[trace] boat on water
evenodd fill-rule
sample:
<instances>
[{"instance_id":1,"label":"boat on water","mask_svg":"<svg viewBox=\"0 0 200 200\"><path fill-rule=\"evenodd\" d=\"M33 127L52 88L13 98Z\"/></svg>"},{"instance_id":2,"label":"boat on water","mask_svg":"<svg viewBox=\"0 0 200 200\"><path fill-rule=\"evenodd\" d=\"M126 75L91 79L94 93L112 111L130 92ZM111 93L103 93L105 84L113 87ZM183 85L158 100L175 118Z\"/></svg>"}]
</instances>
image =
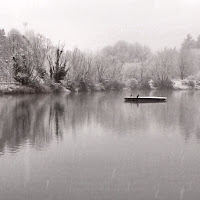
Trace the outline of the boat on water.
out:
<instances>
[{"instance_id":1,"label":"boat on water","mask_svg":"<svg viewBox=\"0 0 200 200\"><path fill-rule=\"evenodd\" d=\"M138 97L140 96L135 97L129 96L131 97L126 97L124 98L125 102L129 102L144 103L152 103L161 102L165 102L167 101L167 97Z\"/></svg>"}]
</instances>

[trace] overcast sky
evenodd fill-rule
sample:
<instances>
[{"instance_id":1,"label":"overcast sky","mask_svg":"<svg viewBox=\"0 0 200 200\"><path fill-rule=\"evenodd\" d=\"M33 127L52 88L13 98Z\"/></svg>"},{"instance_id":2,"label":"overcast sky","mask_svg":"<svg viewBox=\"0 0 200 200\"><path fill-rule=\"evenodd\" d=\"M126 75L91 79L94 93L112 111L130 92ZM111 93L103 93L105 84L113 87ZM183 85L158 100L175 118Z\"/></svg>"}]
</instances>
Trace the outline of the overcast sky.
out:
<instances>
[{"instance_id":1,"label":"overcast sky","mask_svg":"<svg viewBox=\"0 0 200 200\"><path fill-rule=\"evenodd\" d=\"M6 32L15 27L24 33L23 21L28 23L27 29L33 29L37 32L41 33L52 40L55 44L60 41L63 42L70 48L77 46L84 50L96 50L106 45L113 44L119 40L125 40L129 42L137 42L148 45L154 50L158 50L165 46L173 47L180 45L187 33L191 33L195 39L200 33L200 0L0 0L0 28L4 28Z\"/></svg>"}]
</instances>

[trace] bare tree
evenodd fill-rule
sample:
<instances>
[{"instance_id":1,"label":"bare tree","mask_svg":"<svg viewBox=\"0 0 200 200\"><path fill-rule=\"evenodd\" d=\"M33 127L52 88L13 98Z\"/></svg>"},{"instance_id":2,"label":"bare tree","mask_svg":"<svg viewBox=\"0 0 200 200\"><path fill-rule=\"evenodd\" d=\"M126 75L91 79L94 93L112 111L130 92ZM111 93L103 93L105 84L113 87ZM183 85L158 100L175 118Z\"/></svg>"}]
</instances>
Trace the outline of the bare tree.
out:
<instances>
[{"instance_id":1,"label":"bare tree","mask_svg":"<svg viewBox=\"0 0 200 200\"><path fill-rule=\"evenodd\" d=\"M32 55L35 68L36 71L38 76L43 79L46 74L46 69L45 62L47 59L47 55L50 50L50 44L51 46L50 40L49 40L43 36L39 34L33 34L35 33L30 34L28 31L26 36L29 40L32 51Z\"/></svg>"},{"instance_id":2,"label":"bare tree","mask_svg":"<svg viewBox=\"0 0 200 200\"><path fill-rule=\"evenodd\" d=\"M55 48L52 47L50 52L47 57L48 62L49 64L49 68L50 78L54 80L56 83L60 83L64 79L68 72L70 68L68 64L68 58L65 52L64 51L64 45L59 45Z\"/></svg>"},{"instance_id":3,"label":"bare tree","mask_svg":"<svg viewBox=\"0 0 200 200\"><path fill-rule=\"evenodd\" d=\"M10 50L10 46L8 38L6 36L4 29L0 29L0 69L1 81L7 81L8 79L12 79L12 75L11 58L12 58Z\"/></svg>"},{"instance_id":4,"label":"bare tree","mask_svg":"<svg viewBox=\"0 0 200 200\"><path fill-rule=\"evenodd\" d=\"M149 47L145 46L140 46L137 48L137 52L136 56L138 60L140 65L139 72L139 78L141 83L146 77L148 73L147 71L148 71L147 67L149 66L149 62L151 57L151 51Z\"/></svg>"},{"instance_id":5,"label":"bare tree","mask_svg":"<svg viewBox=\"0 0 200 200\"><path fill-rule=\"evenodd\" d=\"M194 57L191 51L192 50L185 49L181 49L179 53L178 62L178 66L180 77L182 80L191 74L191 71L192 73L194 63L193 60Z\"/></svg>"},{"instance_id":6,"label":"bare tree","mask_svg":"<svg viewBox=\"0 0 200 200\"><path fill-rule=\"evenodd\" d=\"M92 87L95 77L93 77L94 73L93 62L93 57L82 52L77 48L75 48L71 54L70 64L71 68L70 70L71 84L71 88L74 90L78 89L85 90L89 90L89 87Z\"/></svg>"},{"instance_id":7,"label":"bare tree","mask_svg":"<svg viewBox=\"0 0 200 200\"><path fill-rule=\"evenodd\" d=\"M176 56L177 54L176 49L170 49L166 48L162 51L160 51L154 56L153 63L154 61L152 72L152 77L153 77L155 82L161 87L168 87L172 86L170 84L171 80L173 77L174 72L177 60L176 61Z\"/></svg>"},{"instance_id":8,"label":"bare tree","mask_svg":"<svg viewBox=\"0 0 200 200\"><path fill-rule=\"evenodd\" d=\"M96 72L97 80L99 83L103 83L105 81L106 77L105 77L107 69L108 69L108 66L106 64L105 59L102 58L104 57L98 56L95 58L95 64L94 64L96 68Z\"/></svg>"}]
</instances>

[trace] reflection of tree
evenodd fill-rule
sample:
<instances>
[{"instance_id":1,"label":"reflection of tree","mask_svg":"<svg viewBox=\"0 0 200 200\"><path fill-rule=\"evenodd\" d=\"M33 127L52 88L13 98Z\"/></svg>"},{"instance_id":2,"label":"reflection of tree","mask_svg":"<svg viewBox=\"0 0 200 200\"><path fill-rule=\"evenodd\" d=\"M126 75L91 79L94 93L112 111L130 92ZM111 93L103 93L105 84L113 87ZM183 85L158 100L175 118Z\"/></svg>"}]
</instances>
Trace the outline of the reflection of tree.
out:
<instances>
[{"instance_id":1,"label":"reflection of tree","mask_svg":"<svg viewBox=\"0 0 200 200\"><path fill-rule=\"evenodd\" d=\"M141 95L148 96L168 96L168 103L158 104L143 104L138 106L135 104L124 104L122 98L123 98L122 94L117 92L89 94L80 94L75 96L69 104L74 104L77 106L69 106L73 117L69 116L69 120L75 129L77 134L77 129L89 122L100 125L103 131L111 131L115 134L119 134L123 135L128 133L132 134L141 133L147 134L148 133L157 131L158 134L167 134L180 133L186 140L195 134L197 138L200 138L200 130L198 121L200 117L198 109L198 94L192 92L166 91L152 91L144 91L140 91ZM97 129L96 128L95 132L102 131Z\"/></svg>"},{"instance_id":2,"label":"reflection of tree","mask_svg":"<svg viewBox=\"0 0 200 200\"><path fill-rule=\"evenodd\" d=\"M60 105L62 104L58 101L56 101L53 106L53 107L50 108L50 124L52 120L54 120L55 117L55 123L54 121L55 127L55 132L56 136L58 136L62 135L62 127L65 115L64 117L64 111L65 109L63 105Z\"/></svg>"},{"instance_id":3,"label":"reflection of tree","mask_svg":"<svg viewBox=\"0 0 200 200\"><path fill-rule=\"evenodd\" d=\"M184 94L184 92L181 94L180 95L179 104L180 108L178 109L179 113L179 123L182 128L182 133L185 137L186 140L190 138L191 137L194 132L196 136L198 139L199 137L199 122L200 116L198 108L198 103L199 105L197 94L192 92L189 92L189 95Z\"/></svg>"},{"instance_id":4,"label":"reflection of tree","mask_svg":"<svg viewBox=\"0 0 200 200\"><path fill-rule=\"evenodd\" d=\"M57 97L48 96L48 95L46 96L34 96L14 97L10 100L8 102L4 102L5 105L1 108L5 112L1 112L1 122L0 126L2 131L0 139L0 151L2 152L5 147L6 146L14 152L22 145L28 141L32 145L36 148L43 148L53 139L54 129L56 134L61 136L63 131L62 127L63 123L61 123L63 116L64 110L64 106L62 106L62 102L59 102ZM7 105L9 102L9 108ZM4 108L7 107L6 111ZM51 123L51 126L48 124Z\"/></svg>"},{"instance_id":5,"label":"reflection of tree","mask_svg":"<svg viewBox=\"0 0 200 200\"><path fill-rule=\"evenodd\" d=\"M1 141L2 149L6 142L8 148L13 148L13 152L18 146L20 146L27 137L27 133L31 132L30 131L30 121L31 111L29 108L30 104L27 104L26 101L22 101L19 103L14 102L10 101L11 105L10 104L10 108L8 111L7 109L5 113L1 113L3 114L1 121L2 125L2 136L0 140Z\"/></svg>"},{"instance_id":6,"label":"reflection of tree","mask_svg":"<svg viewBox=\"0 0 200 200\"><path fill-rule=\"evenodd\" d=\"M155 91L154 94L150 94L148 90L139 93L143 96L153 95L160 96L168 96L168 102L163 104L138 104L140 105L123 103L123 94L115 92L95 93L84 93L65 95L51 95L35 96L35 95L19 97L15 96L11 97L7 96L1 98L0 111L0 152L3 153L6 146L13 151L22 146L27 142L31 144L34 148L44 148L53 140L62 139L65 133L71 132L74 136L90 132L93 134L109 133L121 135L128 134L147 134L156 131L160 134L179 133L186 139L191 137L195 132L198 141L200 137L200 127L198 122L200 115L197 108L198 104L198 97L196 93L189 94L182 92ZM138 94L135 91L134 95ZM193 102L191 105L191 98Z\"/></svg>"}]
</instances>

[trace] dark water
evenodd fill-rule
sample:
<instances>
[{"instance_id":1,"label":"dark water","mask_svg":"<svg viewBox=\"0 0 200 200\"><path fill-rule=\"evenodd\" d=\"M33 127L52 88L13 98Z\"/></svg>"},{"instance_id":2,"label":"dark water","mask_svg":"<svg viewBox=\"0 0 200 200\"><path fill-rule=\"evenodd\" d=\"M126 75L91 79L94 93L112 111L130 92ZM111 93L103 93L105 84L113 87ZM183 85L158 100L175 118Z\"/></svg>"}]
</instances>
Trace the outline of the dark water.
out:
<instances>
[{"instance_id":1,"label":"dark water","mask_svg":"<svg viewBox=\"0 0 200 200\"><path fill-rule=\"evenodd\" d=\"M152 91L140 92L140 95L168 96L167 103L136 104L123 102L123 98L128 92L93 93L68 95L53 95L0 96L0 200L91 200L95 199L102 200L153 200L157 199L164 200L200 200L200 92L196 91ZM138 92L132 92L135 97Z\"/></svg>"}]
</instances>

